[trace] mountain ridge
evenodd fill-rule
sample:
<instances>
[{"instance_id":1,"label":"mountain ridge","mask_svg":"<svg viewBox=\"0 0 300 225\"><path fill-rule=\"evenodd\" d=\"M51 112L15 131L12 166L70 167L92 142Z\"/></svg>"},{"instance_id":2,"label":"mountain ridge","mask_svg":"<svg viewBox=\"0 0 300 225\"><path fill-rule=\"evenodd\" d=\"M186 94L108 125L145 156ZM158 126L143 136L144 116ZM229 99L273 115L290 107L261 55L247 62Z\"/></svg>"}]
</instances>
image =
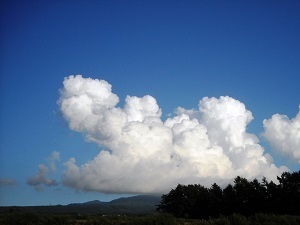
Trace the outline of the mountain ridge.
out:
<instances>
[{"instance_id":1,"label":"mountain ridge","mask_svg":"<svg viewBox=\"0 0 300 225\"><path fill-rule=\"evenodd\" d=\"M113 215L120 214L125 215L144 214L148 214L156 212L156 205L158 205L162 197L155 195L138 195L136 196L128 197L124 197L112 200L109 202L103 202L99 200L94 200L86 202L80 203L71 203L67 205L40 206L8 206L0 207L0 213L14 209L25 212L42 213L47 213L86 214L109 214Z\"/></svg>"}]
</instances>

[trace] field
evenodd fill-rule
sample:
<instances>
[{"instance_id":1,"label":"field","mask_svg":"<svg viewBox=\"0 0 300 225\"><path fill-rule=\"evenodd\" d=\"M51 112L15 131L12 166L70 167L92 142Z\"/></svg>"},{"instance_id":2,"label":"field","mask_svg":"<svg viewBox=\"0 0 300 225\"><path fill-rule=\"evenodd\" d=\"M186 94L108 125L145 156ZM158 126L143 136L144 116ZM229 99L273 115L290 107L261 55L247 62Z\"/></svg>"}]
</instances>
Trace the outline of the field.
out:
<instances>
[{"instance_id":1,"label":"field","mask_svg":"<svg viewBox=\"0 0 300 225\"><path fill-rule=\"evenodd\" d=\"M48 214L39 214L15 212L11 213L0 214L0 225L300 225L300 216L277 215L265 214L256 214L247 218L241 215L236 214L226 217L222 216L216 219L200 220L175 218L168 214L159 214L147 215L131 216L119 215L115 216L95 215L70 215Z\"/></svg>"}]
</instances>

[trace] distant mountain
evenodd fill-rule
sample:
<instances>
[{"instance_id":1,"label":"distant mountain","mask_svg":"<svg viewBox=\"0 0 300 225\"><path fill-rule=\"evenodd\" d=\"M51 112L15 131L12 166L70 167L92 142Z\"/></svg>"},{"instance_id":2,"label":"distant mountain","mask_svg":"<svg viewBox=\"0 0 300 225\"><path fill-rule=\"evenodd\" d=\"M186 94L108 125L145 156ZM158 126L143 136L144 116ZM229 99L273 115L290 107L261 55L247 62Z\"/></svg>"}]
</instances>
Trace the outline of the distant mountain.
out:
<instances>
[{"instance_id":1,"label":"distant mountain","mask_svg":"<svg viewBox=\"0 0 300 225\"><path fill-rule=\"evenodd\" d=\"M146 204L158 204L160 202L161 198L160 196L146 195L137 195L139 196L127 197L120 198L110 201L111 204Z\"/></svg>"},{"instance_id":2,"label":"distant mountain","mask_svg":"<svg viewBox=\"0 0 300 225\"><path fill-rule=\"evenodd\" d=\"M161 199L161 196L142 195L136 196L116 199L109 202L102 202L98 200L95 200L83 203L74 203L67 205L45 206L35 206L17 207L19 206L11 207L0 207L0 213L13 209L26 212L47 213L61 213L84 214L119 214L123 215L138 214L145 214L154 213L156 209L156 205L158 205Z\"/></svg>"},{"instance_id":3,"label":"distant mountain","mask_svg":"<svg viewBox=\"0 0 300 225\"><path fill-rule=\"evenodd\" d=\"M102 203L102 202L98 200L94 200L92 201L88 201L90 202L81 203L84 205L97 205Z\"/></svg>"},{"instance_id":4,"label":"distant mountain","mask_svg":"<svg viewBox=\"0 0 300 225\"><path fill-rule=\"evenodd\" d=\"M156 207L160 202L161 198L160 196L142 195L138 195L140 196L136 196L124 198L120 198L113 200L108 204L112 206L117 206L123 208L128 214L136 214L151 213L155 212L156 208Z\"/></svg>"}]
</instances>

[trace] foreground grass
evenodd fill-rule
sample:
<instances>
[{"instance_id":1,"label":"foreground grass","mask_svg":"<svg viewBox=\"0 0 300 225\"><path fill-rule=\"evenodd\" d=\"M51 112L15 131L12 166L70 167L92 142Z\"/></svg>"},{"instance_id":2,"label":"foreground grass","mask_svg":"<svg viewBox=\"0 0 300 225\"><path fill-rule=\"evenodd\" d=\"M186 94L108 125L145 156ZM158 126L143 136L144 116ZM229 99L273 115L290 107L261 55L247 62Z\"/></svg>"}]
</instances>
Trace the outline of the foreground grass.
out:
<instances>
[{"instance_id":1,"label":"foreground grass","mask_svg":"<svg viewBox=\"0 0 300 225\"><path fill-rule=\"evenodd\" d=\"M247 217L237 214L233 214L233 215L226 217L222 216L216 219L202 220L197 220L177 219L176 221L176 225L299 225L300 223L300 216L280 215L259 214L255 214L254 216Z\"/></svg>"},{"instance_id":2,"label":"foreground grass","mask_svg":"<svg viewBox=\"0 0 300 225\"><path fill-rule=\"evenodd\" d=\"M202 220L183 219L179 219L167 214L150 215L140 216L113 216L91 215L59 215L43 214L21 213L9 213L0 215L0 225L300 225L300 216L256 214L247 218L241 215L236 214L226 217L222 216L216 219Z\"/></svg>"}]
</instances>

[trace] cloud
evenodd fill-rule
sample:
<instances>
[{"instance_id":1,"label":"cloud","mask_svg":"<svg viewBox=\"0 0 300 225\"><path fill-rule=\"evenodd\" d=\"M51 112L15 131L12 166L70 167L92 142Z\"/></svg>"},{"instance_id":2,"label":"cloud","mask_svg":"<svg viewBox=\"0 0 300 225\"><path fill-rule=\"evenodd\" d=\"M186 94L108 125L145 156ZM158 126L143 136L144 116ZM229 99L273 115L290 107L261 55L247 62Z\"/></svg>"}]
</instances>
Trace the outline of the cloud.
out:
<instances>
[{"instance_id":1,"label":"cloud","mask_svg":"<svg viewBox=\"0 0 300 225\"><path fill-rule=\"evenodd\" d=\"M56 170L56 162L60 160L60 153L56 151L53 151L51 155L48 159L48 160L51 170L54 170L52 171Z\"/></svg>"},{"instance_id":2,"label":"cloud","mask_svg":"<svg viewBox=\"0 0 300 225\"><path fill-rule=\"evenodd\" d=\"M0 179L0 186L12 186L16 184L16 181L13 179Z\"/></svg>"},{"instance_id":3,"label":"cloud","mask_svg":"<svg viewBox=\"0 0 300 225\"><path fill-rule=\"evenodd\" d=\"M41 191L43 190L43 186L49 187L58 185L58 182L54 179L48 178L49 174L57 169L56 168L55 162L60 160L60 156L59 152L54 151L48 159L50 169L46 166L44 164L40 164L38 167L38 171L37 174L27 179L27 184L33 186L36 190Z\"/></svg>"},{"instance_id":4,"label":"cloud","mask_svg":"<svg viewBox=\"0 0 300 225\"><path fill-rule=\"evenodd\" d=\"M253 118L251 112L239 101L227 96L216 98L203 97L199 102L198 109L185 109L179 106L175 111L175 115L165 121L161 120L162 111L158 105L156 99L148 95L142 97L126 96L124 108L118 107L119 98L112 91L110 84L102 80L87 78L78 75L65 78L58 102L62 113L69 125L70 129L84 133L87 139L96 143L103 148L94 159L82 165L76 165L76 159L72 158L65 163L66 169L63 175L63 183L78 190L112 193L161 193L166 192L179 183L198 183L209 185L214 182L227 182L238 175L249 178L265 176L269 179L276 180L276 176L289 169L283 166L279 168L274 165L270 154L264 155L264 148L259 145L259 139L253 134L246 133L246 127Z\"/></svg>"},{"instance_id":5,"label":"cloud","mask_svg":"<svg viewBox=\"0 0 300 225\"><path fill-rule=\"evenodd\" d=\"M300 164L300 110L295 118L290 119L285 115L281 115L277 114L273 115L269 120L265 119L263 122L265 131L263 135L270 143L273 148L279 152L290 157L295 160L297 160Z\"/></svg>"}]
</instances>

